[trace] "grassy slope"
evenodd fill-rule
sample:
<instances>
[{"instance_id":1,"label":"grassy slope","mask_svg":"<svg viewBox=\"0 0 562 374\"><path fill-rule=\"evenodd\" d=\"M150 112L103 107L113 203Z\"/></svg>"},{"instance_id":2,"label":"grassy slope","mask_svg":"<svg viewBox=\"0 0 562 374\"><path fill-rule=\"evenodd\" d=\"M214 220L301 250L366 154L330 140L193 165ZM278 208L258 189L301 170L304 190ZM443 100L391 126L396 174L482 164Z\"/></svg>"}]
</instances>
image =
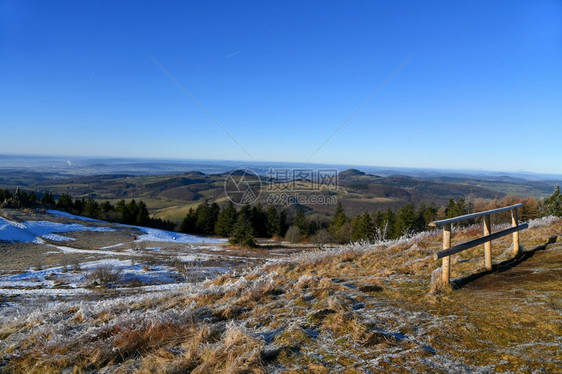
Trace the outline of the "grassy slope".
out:
<instances>
[{"instance_id":1,"label":"grassy slope","mask_svg":"<svg viewBox=\"0 0 562 374\"><path fill-rule=\"evenodd\" d=\"M562 245L548 239L562 232L562 220L544 221L521 233L521 243L528 252L516 266L482 276L457 291L429 291L432 271L437 267L431 255L440 245L440 233L423 233L411 239L379 244L344 247L298 255L286 261L251 270L242 275L231 274L185 290L91 304L63 304L11 320L4 319L0 332L2 350L0 364L5 372L58 372L65 368L74 368L78 372L105 368L117 372L147 372L154 371L206 373L213 372L310 372L314 373L341 372L469 372L557 370L562 364L559 352L562 348ZM476 273L483 264L481 247L453 257L452 277L456 278ZM510 259L509 237L493 242L494 263ZM454 241L459 242L475 236L481 228L470 228L455 234Z\"/></svg>"}]
</instances>

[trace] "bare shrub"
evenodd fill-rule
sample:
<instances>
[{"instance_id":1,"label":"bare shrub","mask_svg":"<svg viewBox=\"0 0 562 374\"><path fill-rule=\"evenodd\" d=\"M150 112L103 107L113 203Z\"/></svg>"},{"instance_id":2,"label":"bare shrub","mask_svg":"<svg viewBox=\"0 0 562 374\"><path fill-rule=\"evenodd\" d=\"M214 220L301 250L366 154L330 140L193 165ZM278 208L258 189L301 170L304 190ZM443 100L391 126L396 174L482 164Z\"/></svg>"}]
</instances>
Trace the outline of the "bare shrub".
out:
<instances>
[{"instance_id":1,"label":"bare shrub","mask_svg":"<svg viewBox=\"0 0 562 374\"><path fill-rule=\"evenodd\" d=\"M109 285L119 281L121 277L121 269L117 268L110 264L106 264L97 267L88 274L87 278L93 283L105 285Z\"/></svg>"},{"instance_id":2,"label":"bare shrub","mask_svg":"<svg viewBox=\"0 0 562 374\"><path fill-rule=\"evenodd\" d=\"M187 281L191 283L196 283L203 280L202 274L203 270L203 266L201 261L189 261L185 262L178 258L177 258L171 262L171 265L181 274L185 276Z\"/></svg>"},{"instance_id":3,"label":"bare shrub","mask_svg":"<svg viewBox=\"0 0 562 374\"><path fill-rule=\"evenodd\" d=\"M285 236L285 240L286 240L292 243L296 243L300 241L301 239L301 235L300 230L299 228L295 226L291 226L288 230Z\"/></svg>"},{"instance_id":4,"label":"bare shrub","mask_svg":"<svg viewBox=\"0 0 562 374\"><path fill-rule=\"evenodd\" d=\"M72 270L76 272L80 271L81 269L80 261L78 257L74 257L71 262L72 264Z\"/></svg>"},{"instance_id":5,"label":"bare shrub","mask_svg":"<svg viewBox=\"0 0 562 374\"><path fill-rule=\"evenodd\" d=\"M333 242L334 240L331 234L325 229L320 229L311 239L311 241L316 244L317 244L320 249L326 244L330 242Z\"/></svg>"}]
</instances>

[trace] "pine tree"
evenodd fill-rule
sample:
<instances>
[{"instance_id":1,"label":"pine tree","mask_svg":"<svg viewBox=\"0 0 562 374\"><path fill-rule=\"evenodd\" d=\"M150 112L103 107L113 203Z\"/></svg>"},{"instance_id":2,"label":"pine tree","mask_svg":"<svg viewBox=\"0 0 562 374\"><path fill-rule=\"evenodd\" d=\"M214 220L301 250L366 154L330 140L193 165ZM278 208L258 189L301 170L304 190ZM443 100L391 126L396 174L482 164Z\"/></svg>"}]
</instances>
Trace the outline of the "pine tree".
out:
<instances>
[{"instance_id":1,"label":"pine tree","mask_svg":"<svg viewBox=\"0 0 562 374\"><path fill-rule=\"evenodd\" d=\"M259 203L251 209L251 223L255 233L257 237L267 237L267 216L260 203Z\"/></svg>"},{"instance_id":2,"label":"pine tree","mask_svg":"<svg viewBox=\"0 0 562 374\"><path fill-rule=\"evenodd\" d=\"M31 204L35 204L38 200L38 199L33 191L32 191L28 194L27 199L28 203Z\"/></svg>"},{"instance_id":3,"label":"pine tree","mask_svg":"<svg viewBox=\"0 0 562 374\"><path fill-rule=\"evenodd\" d=\"M83 214L88 217L95 218L99 218L99 204L91 197L89 197L84 205Z\"/></svg>"},{"instance_id":4,"label":"pine tree","mask_svg":"<svg viewBox=\"0 0 562 374\"><path fill-rule=\"evenodd\" d=\"M141 200L139 202L137 206L137 212L135 220L135 224L141 226L146 226L150 224L150 218L148 210L146 204Z\"/></svg>"},{"instance_id":5,"label":"pine tree","mask_svg":"<svg viewBox=\"0 0 562 374\"><path fill-rule=\"evenodd\" d=\"M225 237L229 237L233 234L233 230L236 223L238 214L231 200L228 205L220 211L217 220L215 227L215 234L219 236Z\"/></svg>"},{"instance_id":6,"label":"pine tree","mask_svg":"<svg viewBox=\"0 0 562 374\"><path fill-rule=\"evenodd\" d=\"M341 202L338 202L337 204L335 213L332 221L330 225L330 231L334 236L342 226L349 220L344 211Z\"/></svg>"},{"instance_id":7,"label":"pine tree","mask_svg":"<svg viewBox=\"0 0 562 374\"><path fill-rule=\"evenodd\" d=\"M305 216L303 210L299 208L295 217L293 225L299 228L301 235L304 236L308 235L309 231L309 223Z\"/></svg>"},{"instance_id":8,"label":"pine tree","mask_svg":"<svg viewBox=\"0 0 562 374\"><path fill-rule=\"evenodd\" d=\"M369 213L367 211L362 215L358 215L354 217L353 224L353 228L352 237L353 241L357 242L363 240L373 240L375 236L376 231L373 222Z\"/></svg>"},{"instance_id":9,"label":"pine tree","mask_svg":"<svg viewBox=\"0 0 562 374\"><path fill-rule=\"evenodd\" d=\"M450 199L446 208L445 213L447 218L451 218L460 216L464 215L468 213L468 208L465 199L461 197L456 200ZM461 226L466 226L475 222L472 220L465 220L458 223L457 224Z\"/></svg>"},{"instance_id":10,"label":"pine tree","mask_svg":"<svg viewBox=\"0 0 562 374\"><path fill-rule=\"evenodd\" d=\"M215 227L220 209L216 203L209 205L207 198L204 203L199 205L195 211L197 216L196 227L196 232L200 234L207 235L213 235L215 231Z\"/></svg>"},{"instance_id":11,"label":"pine tree","mask_svg":"<svg viewBox=\"0 0 562 374\"><path fill-rule=\"evenodd\" d=\"M280 234L278 234L282 237L284 237L289 227L287 215L287 213L284 208L280 213L279 215L280 229Z\"/></svg>"},{"instance_id":12,"label":"pine tree","mask_svg":"<svg viewBox=\"0 0 562 374\"><path fill-rule=\"evenodd\" d=\"M253 228L249 219L244 219L241 215L239 217L233 231L233 234L229 241L233 245L239 245L251 248L256 247L256 243L254 238L255 234Z\"/></svg>"},{"instance_id":13,"label":"pine tree","mask_svg":"<svg viewBox=\"0 0 562 374\"><path fill-rule=\"evenodd\" d=\"M266 211L266 215L267 237L273 237L281 234L281 218L279 213L276 207L271 204Z\"/></svg>"},{"instance_id":14,"label":"pine tree","mask_svg":"<svg viewBox=\"0 0 562 374\"><path fill-rule=\"evenodd\" d=\"M68 194L62 194L56 204L57 209L71 213L74 204L73 203L72 197Z\"/></svg>"},{"instance_id":15,"label":"pine tree","mask_svg":"<svg viewBox=\"0 0 562 374\"><path fill-rule=\"evenodd\" d=\"M55 206L56 204L52 193L47 191L47 193L46 191L41 199L41 204L47 206Z\"/></svg>"},{"instance_id":16,"label":"pine tree","mask_svg":"<svg viewBox=\"0 0 562 374\"><path fill-rule=\"evenodd\" d=\"M190 208L188 212L184 218L180 226L179 230L184 233L191 233L189 234L196 233L196 231L197 215L193 209L194 208Z\"/></svg>"},{"instance_id":17,"label":"pine tree","mask_svg":"<svg viewBox=\"0 0 562 374\"><path fill-rule=\"evenodd\" d=\"M562 216L562 196L560 193L560 185L556 185L552 195L545 199L543 203L543 214L547 216L549 215L558 216Z\"/></svg>"},{"instance_id":18,"label":"pine tree","mask_svg":"<svg viewBox=\"0 0 562 374\"><path fill-rule=\"evenodd\" d=\"M136 218L138 214L138 207L136 202L133 198L129 203L125 205L123 210L122 213L121 222L127 224L134 225L136 222Z\"/></svg>"},{"instance_id":19,"label":"pine tree","mask_svg":"<svg viewBox=\"0 0 562 374\"><path fill-rule=\"evenodd\" d=\"M398 210L396 215L395 228L395 235L400 236L416 230L417 216L415 211L413 202L410 202L405 206Z\"/></svg>"}]
</instances>

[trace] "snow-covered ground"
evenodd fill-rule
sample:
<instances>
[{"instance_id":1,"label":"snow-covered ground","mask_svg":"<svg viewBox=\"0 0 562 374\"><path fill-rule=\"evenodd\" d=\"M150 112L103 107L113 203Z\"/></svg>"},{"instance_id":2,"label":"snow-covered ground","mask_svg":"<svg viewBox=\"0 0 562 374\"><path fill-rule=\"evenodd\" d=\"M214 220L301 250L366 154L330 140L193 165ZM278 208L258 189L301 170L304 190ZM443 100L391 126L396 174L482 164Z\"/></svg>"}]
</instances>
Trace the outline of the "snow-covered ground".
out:
<instances>
[{"instance_id":1,"label":"snow-covered ground","mask_svg":"<svg viewBox=\"0 0 562 374\"><path fill-rule=\"evenodd\" d=\"M99 220L87 217L74 215L63 211L55 210L46 210L46 213L50 214L55 216L68 218L78 220L93 222L104 222Z\"/></svg>"},{"instance_id":2,"label":"snow-covered ground","mask_svg":"<svg viewBox=\"0 0 562 374\"><path fill-rule=\"evenodd\" d=\"M140 235L136 240L140 242L144 241L159 242L171 242L195 244L203 243L212 244L226 243L226 239L212 238L186 234L151 228L139 226L121 225L122 226L133 227L145 233L144 235ZM106 222L86 217L74 215L66 212L55 210L48 210L45 212L56 216L86 221L102 223L108 223Z\"/></svg>"},{"instance_id":3,"label":"snow-covered ground","mask_svg":"<svg viewBox=\"0 0 562 374\"><path fill-rule=\"evenodd\" d=\"M0 217L0 240L4 241L19 242L26 242L43 243L42 238L54 241L69 241L74 239L57 234L68 232L79 231L95 231L99 232L110 231L115 231L114 229L100 226L86 226L75 223L60 223L43 220L39 221L26 221L21 223L13 221ZM138 242L171 242L191 244L218 244L225 243L227 239L204 237L139 226L129 226L137 229L146 234L140 235L137 239ZM96 223L101 223L106 224L107 222L74 215L64 212L53 210L48 210L47 213L57 216Z\"/></svg>"},{"instance_id":4,"label":"snow-covered ground","mask_svg":"<svg viewBox=\"0 0 562 374\"><path fill-rule=\"evenodd\" d=\"M95 274L97 269L104 267L117 274L117 280L103 287L109 287L115 295L136 292L153 292L185 286L194 281L198 281L229 271L234 263L243 264L251 262L255 258L242 258L221 253L226 239L197 236L145 227L115 224L49 209L42 217L39 212L19 220L0 217L0 241L16 243L34 243L44 247L45 251L40 253L36 264L24 271L6 271L0 275L0 305L6 306L39 305L44 301L57 297L74 298L87 296L91 298L102 297L96 289ZM105 239L104 244L96 247L95 241L84 241L84 236L67 237L61 233L80 232L113 232L108 238L117 238L113 243ZM53 263L60 266L41 266L40 256L47 258L54 255L70 257Z\"/></svg>"},{"instance_id":5,"label":"snow-covered ground","mask_svg":"<svg viewBox=\"0 0 562 374\"><path fill-rule=\"evenodd\" d=\"M194 244L200 243L201 244L214 244L225 243L227 239L213 238L203 237L192 235L180 233L145 227L134 226L146 234L140 236L136 241L165 242L172 242Z\"/></svg>"},{"instance_id":6,"label":"snow-covered ground","mask_svg":"<svg viewBox=\"0 0 562 374\"><path fill-rule=\"evenodd\" d=\"M43 238L56 241L66 241L72 239L59 235L54 234L77 231L87 231L104 232L113 231L115 230L107 227L90 227L79 224L66 224L42 220L43 221L26 221L21 223L13 221L0 217L0 240L14 242L32 242L40 244L44 243Z\"/></svg>"}]
</instances>

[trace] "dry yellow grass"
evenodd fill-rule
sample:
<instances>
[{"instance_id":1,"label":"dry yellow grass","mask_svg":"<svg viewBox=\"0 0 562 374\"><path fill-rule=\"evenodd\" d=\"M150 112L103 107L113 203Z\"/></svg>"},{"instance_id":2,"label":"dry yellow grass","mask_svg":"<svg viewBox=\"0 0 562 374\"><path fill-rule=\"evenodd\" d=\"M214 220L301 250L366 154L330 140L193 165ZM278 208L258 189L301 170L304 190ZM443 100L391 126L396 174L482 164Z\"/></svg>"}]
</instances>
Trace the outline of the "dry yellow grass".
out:
<instances>
[{"instance_id":1,"label":"dry yellow grass","mask_svg":"<svg viewBox=\"0 0 562 374\"><path fill-rule=\"evenodd\" d=\"M521 243L527 252L516 261L510 260L510 237L493 242L493 258L499 271L483 273L482 248L475 248L458 255L452 263L452 276L463 286L455 291L438 290L430 293L432 273L438 266L431 254L441 246L440 232L423 233L413 238L374 245L352 246L300 254L283 261L262 266L237 275L231 274L183 290L98 303L65 304L10 320L5 319L0 329L0 370L13 373L86 372L105 368L111 372L134 373L164 372L173 373L258 373L269 372L306 373L420 372L555 371L561 367L562 331L562 244L552 239L562 232L562 220L541 221L521 233ZM471 227L454 233L454 240L465 241L480 235L479 229Z\"/></svg>"}]
</instances>

